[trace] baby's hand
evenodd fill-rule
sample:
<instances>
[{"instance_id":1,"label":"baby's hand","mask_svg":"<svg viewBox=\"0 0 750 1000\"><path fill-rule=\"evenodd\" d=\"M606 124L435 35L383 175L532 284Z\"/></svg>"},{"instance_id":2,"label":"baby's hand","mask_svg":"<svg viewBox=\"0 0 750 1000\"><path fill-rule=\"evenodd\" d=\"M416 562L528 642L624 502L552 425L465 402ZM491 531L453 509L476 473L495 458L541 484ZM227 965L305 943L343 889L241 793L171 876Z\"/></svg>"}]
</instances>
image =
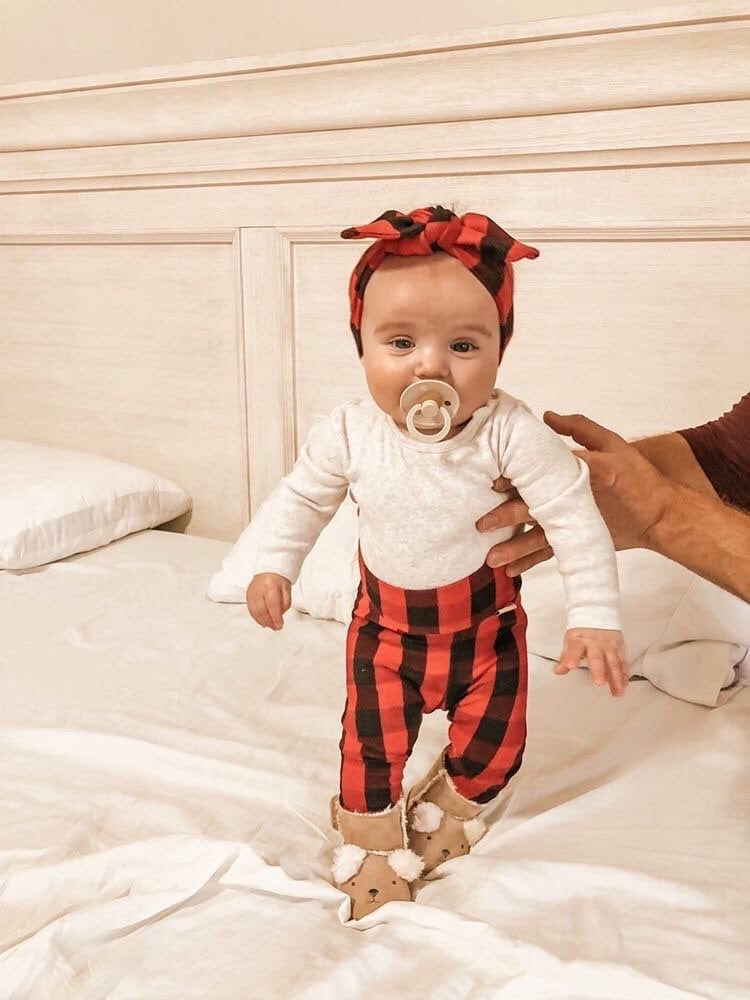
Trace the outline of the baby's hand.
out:
<instances>
[{"instance_id":1,"label":"baby's hand","mask_svg":"<svg viewBox=\"0 0 750 1000\"><path fill-rule=\"evenodd\" d=\"M622 633L616 630L576 628L566 630L563 649L559 662L553 670L558 674L564 674L578 667L583 658L587 660L594 684L601 685L608 683L613 696L622 696L629 680L624 657L624 645Z\"/></svg>"},{"instance_id":2,"label":"baby's hand","mask_svg":"<svg viewBox=\"0 0 750 1000\"><path fill-rule=\"evenodd\" d=\"M264 627L269 627L275 630L281 630L283 626L283 615L289 608L291 604L291 582L283 576L273 573L261 573L253 577L246 591L246 603L250 614L257 623Z\"/></svg>"}]
</instances>

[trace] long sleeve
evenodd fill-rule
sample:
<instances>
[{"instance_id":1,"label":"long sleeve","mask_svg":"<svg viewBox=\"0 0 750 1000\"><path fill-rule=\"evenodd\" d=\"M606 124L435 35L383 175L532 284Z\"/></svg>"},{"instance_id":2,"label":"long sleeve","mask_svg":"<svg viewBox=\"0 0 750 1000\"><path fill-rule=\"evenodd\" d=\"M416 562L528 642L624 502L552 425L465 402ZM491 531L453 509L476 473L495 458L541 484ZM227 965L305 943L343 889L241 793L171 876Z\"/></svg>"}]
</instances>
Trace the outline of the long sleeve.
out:
<instances>
[{"instance_id":1,"label":"long sleeve","mask_svg":"<svg viewBox=\"0 0 750 1000\"><path fill-rule=\"evenodd\" d=\"M621 629L620 604L616 559L613 543L590 490L588 466L573 455L556 433L539 420L521 402L515 401L501 434L501 464L503 475L509 478L529 508L530 514L543 528L556 557L565 588L569 628L577 627Z\"/></svg>"},{"instance_id":2,"label":"long sleeve","mask_svg":"<svg viewBox=\"0 0 750 1000\"><path fill-rule=\"evenodd\" d=\"M293 583L299 574L302 564L323 529L333 516L345 497L349 483L345 471L348 464L348 449L341 407L312 428L292 470L277 486L266 502L265 530L259 545L256 573L273 572L285 577Z\"/></svg>"}]
</instances>

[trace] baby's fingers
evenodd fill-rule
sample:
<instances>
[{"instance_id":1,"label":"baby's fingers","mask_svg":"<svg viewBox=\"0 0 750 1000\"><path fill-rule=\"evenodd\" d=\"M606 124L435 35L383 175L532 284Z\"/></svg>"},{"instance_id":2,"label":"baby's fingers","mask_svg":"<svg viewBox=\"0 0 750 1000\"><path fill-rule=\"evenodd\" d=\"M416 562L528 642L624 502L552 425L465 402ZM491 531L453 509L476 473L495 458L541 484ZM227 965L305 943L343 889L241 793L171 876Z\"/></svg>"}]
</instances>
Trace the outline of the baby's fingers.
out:
<instances>
[{"instance_id":1,"label":"baby's fingers","mask_svg":"<svg viewBox=\"0 0 750 1000\"><path fill-rule=\"evenodd\" d=\"M610 678L610 687L614 695L621 696L624 692L629 680L627 666L620 650L608 651L606 655L607 659L608 671Z\"/></svg>"},{"instance_id":2,"label":"baby's fingers","mask_svg":"<svg viewBox=\"0 0 750 1000\"><path fill-rule=\"evenodd\" d=\"M254 620L263 627L271 627L271 620L266 607L264 598L263 597L253 600L248 599L247 602L248 611Z\"/></svg>"},{"instance_id":3,"label":"baby's fingers","mask_svg":"<svg viewBox=\"0 0 750 1000\"><path fill-rule=\"evenodd\" d=\"M606 658L603 652L598 650L587 650L586 655L592 680L598 687L608 683L607 663ZM613 694L615 693L610 680L610 688Z\"/></svg>"},{"instance_id":4,"label":"baby's fingers","mask_svg":"<svg viewBox=\"0 0 750 1000\"><path fill-rule=\"evenodd\" d=\"M585 652L585 645L581 640L575 639L566 641L563 653L558 664L554 667L554 672L561 675L577 668Z\"/></svg>"},{"instance_id":5,"label":"baby's fingers","mask_svg":"<svg viewBox=\"0 0 750 1000\"><path fill-rule=\"evenodd\" d=\"M271 627L277 630L283 629L283 613L288 608L283 606L283 596L280 588L273 588L265 593L265 603Z\"/></svg>"}]
</instances>

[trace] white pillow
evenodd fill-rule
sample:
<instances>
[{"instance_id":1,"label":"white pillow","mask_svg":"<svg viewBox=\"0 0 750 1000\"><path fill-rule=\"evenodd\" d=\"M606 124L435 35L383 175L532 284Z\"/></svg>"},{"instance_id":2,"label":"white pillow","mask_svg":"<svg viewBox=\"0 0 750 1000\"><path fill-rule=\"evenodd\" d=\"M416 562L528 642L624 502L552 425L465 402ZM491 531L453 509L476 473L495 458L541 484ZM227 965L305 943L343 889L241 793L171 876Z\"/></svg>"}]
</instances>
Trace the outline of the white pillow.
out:
<instances>
[{"instance_id":1,"label":"white pillow","mask_svg":"<svg viewBox=\"0 0 750 1000\"><path fill-rule=\"evenodd\" d=\"M337 620L346 623L350 620L359 580L357 507L348 496L321 534L303 564L299 576L292 589L292 607L319 619ZM230 603L244 603L246 589L256 571L258 544L266 527L269 504L264 502L209 582L208 595L214 601Z\"/></svg>"},{"instance_id":2,"label":"white pillow","mask_svg":"<svg viewBox=\"0 0 750 1000\"><path fill-rule=\"evenodd\" d=\"M0 569L26 569L62 559L73 554L97 548L125 535L165 523L191 509L191 498L174 484L145 470L96 455L8 440L0 440Z\"/></svg>"},{"instance_id":3,"label":"white pillow","mask_svg":"<svg viewBox=\"0 0 750 1000\"><path fill-rule=\"evenodd\" d=\"M750 643L750 605L702 579L683 567L655 553L643 550L631 550L617 554L622 606L624 639L631 676L644 676L657 688L677 698L706 706L719 706L735 692L742 661L747 662ZM551 561L532 569L524 578L524 604L529 620L527 643L529 651L554 661L558 658L566 625L562 579Z\"/></svg>"}]
</instances>

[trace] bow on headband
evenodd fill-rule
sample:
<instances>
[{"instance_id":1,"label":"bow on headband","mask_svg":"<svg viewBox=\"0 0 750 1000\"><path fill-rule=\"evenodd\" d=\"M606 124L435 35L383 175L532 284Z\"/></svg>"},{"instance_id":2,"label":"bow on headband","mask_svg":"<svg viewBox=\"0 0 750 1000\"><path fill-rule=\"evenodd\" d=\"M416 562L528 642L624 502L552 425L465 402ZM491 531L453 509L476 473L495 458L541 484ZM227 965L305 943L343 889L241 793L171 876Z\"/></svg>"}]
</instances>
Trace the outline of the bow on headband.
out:
<instances>
[{"instance_id":1,"label":"bow on headband","mask_svg":"<svg viewBox=\"0 0 750 1000\"><path fill-rule=\"evenodd\" d=\"M514 239L487 216L470 212L460 217L441 205L414 210L407 215L390 209L369 224L345 229L340 235L345 239L373 238L377 240L362 255L352 273L349 284L350 324L360 358L362 354L361 327L364 293L369 280L388 254L404 256L424 256L443 251L456 258L485 286L495 301L500 321L500 357L507 346L513 332L513 281L512 262L524 258L535 259L540 251Z\"/></svg>"}]
</instances>

